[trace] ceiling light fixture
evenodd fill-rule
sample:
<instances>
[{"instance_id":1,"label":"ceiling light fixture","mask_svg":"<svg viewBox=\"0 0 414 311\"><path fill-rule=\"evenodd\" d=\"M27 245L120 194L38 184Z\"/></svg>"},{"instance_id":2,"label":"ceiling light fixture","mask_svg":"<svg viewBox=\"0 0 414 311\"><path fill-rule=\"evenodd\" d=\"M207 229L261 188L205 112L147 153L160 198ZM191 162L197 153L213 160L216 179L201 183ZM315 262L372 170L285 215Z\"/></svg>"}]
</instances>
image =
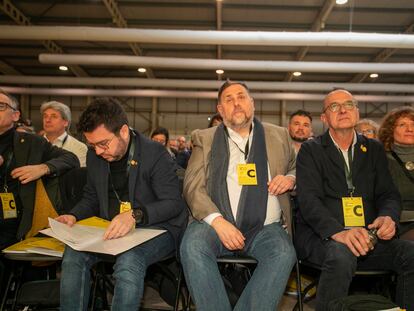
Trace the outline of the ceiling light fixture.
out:
<instances>
[{"instance_id":1,"label":"ceiling light fixture","mask_svg":"<svg viewBox=\"0 0 414 311\"><path fill-rule=\"evenodd\" d=\"M59 65L59 70L63 71L67 71L68 69L68 67L63 65L61 65L60 67Z\"/></svg>"},{"instance_id":2,"label":"ceiling light fixture","mask_svg":"<svg viewBox=\"0 0 414 311\"><path fill-rule=\"evenodd\" d=\"M292 73L294 74L293 75L296 77L298 77L302 75L302 73L297 71Z\"/></svg>"},{"instance_id":3,"label":"ceiling light fixture","mask_svg":"<svg viewBox=\"0 0 414 311\"><path fill-rule=\"evenodd\" d=\"M336 0L336 4L341 5L343 5L347 3L349 1L347 0Z\"/></svg>"},{"instance_id":4,"label":"ceiling light fixture","mask_svg":"<svg viewBox=\"0 0 414 311\"><path fill-rule=\"evenodd\" d=\"M217 68L216 73L220 75L224 73L224 70L220 69L218 69Z\"/></svg>"},{"instance_id":5,"label":"ceiling light fixture","mask_svg":"<svg viewBox=\"0 0 414 311\"><path fill-rule=\"evenodd\" d=\"M219 69L224 70L251 71L258 72L262 71L271 72L287 72L292 73L296 71L306 72L329 73L339 72L344 73L364 73L369 74L374 72L379 74L384 73L390 74L393 73L414 73L414 63L394 63L338 62L304 61L285 61L251 60L219 59L184 58L168 57L156 57L113 55L79 54L42 54L38 54L40 63L45 64L53 64L58 65L64 63L69 65L118 66L133 66L133 68L140 65L150 68L175 68L188 69L209 70L213 72Z\"/></svg>"},{"instance_id":6,"label":"ceiling light fixture","mask_svg":"<svg viewBox=\"0 0 414 311\"><path fill-rule=\"evenodd\" d=\"M138 72L143 73L147 72L146 71L146 69L141 67L142 68L138 68Z\"/></svg>"},{"instance_id":7,"label":"ceiling light fixture","mask_svg":"<svg viewBox=\"0 0 414 311\"><path fill-rule=\"evenodd\" d=\"M368 76L373 79L375 78L378 78L379 75L376 73L372 73Z\"/></svg>"}]
</instances>

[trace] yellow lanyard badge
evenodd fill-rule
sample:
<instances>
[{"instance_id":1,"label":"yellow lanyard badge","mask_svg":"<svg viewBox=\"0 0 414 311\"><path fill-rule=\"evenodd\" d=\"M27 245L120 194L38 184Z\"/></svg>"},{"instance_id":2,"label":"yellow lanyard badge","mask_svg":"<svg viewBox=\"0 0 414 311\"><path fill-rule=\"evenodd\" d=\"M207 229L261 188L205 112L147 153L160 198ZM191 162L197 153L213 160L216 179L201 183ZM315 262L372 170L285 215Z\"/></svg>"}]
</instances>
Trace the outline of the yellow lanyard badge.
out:
<instances>
[{"instance_id":1,"label":"yellow lanyard badge","mask_svg":"<svg viewBox=\"0 0 414 311\"><path fill-rule=\"evenodd\" d=\"M17 212L15 199L13 193L9 193L5 192L6 193L0 193L0 198L2 203L3 211L3 217L4 219L8 219L17 218Z\"/></svg>"},{"instance_id":2,"label":"yellow lanyard badge","mask_svg":"<svg viewBox=\"0 0 414 311\"><path fill-rule=\"evenodd\" d=\"M344 223L345 227L364 227L365 225L364 210L363 206L362 197L343 197L342 200L343 211L344 219Z\"/></svg>"},{"instance_id":3,"label":"yellow lanyard badge","mask_svg":"<svg viewBox=\"0 0 414 311\"><path fill-rule=\"evenodd\" d=\"M256 167L255 163L248 163L244 164L239 164L237 165L237 169L238 181L239 185L256 185L258 184L257 180L256 171Z\"/></svg>"},{"instance_id":4,"label":"yellow lanyard badge","mask_svg":"<svg viewBox=\"0 0 414 311\"><path fill-rule=\"evenodd\" d=\"M126 212L131 210L131 203L129 202L125 202L121 201L120 204L120 213Z\"/></svg>"}]
</instances>

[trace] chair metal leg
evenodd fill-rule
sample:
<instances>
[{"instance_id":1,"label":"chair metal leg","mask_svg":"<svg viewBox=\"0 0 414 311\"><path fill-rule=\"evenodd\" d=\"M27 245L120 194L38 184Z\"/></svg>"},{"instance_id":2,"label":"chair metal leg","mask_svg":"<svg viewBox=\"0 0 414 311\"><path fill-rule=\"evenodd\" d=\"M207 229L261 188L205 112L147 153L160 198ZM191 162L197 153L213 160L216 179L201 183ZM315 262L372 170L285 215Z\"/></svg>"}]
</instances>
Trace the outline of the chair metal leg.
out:
<instances>
[{"instance_id":1,"label":"chair metal leg","mask_svg":"<svg viewBox=\"0 0 414 311\"><path fill-rule=\"evenodd\" d=\"M294 311L299 307L299 311L303 311L303 300L302 296L301 279L299 263L297 260L295 265L296 267L296 280L297 298L297 302L294 307L293 310Z\"/></svg>"},{"instance_id":2,"label":"chair metal leg","mask_svg":"<svg viewBox=\"0 0 414 311\"><path fill-rule=\"evenodd\" d=\"M182 298L181 300L183 311L185 307L185 305L184 298L181 292L182 282L182 269L183 268L179 267L179 273L177 279L177 288L175 300L174 311L178 311L179 309L179 303L180 297Z\"/></svg>"},{"instance_id":3,"label":"chair metal leg","mask_svg":"<svg viewBox=\"0 0 414 311\"><path fill-rule=\"evenodd\" d=\"M92 284L92 289L91 304L90 309L93 310L95 309L95 304L97 289L99 280L98 273L99 272L95 271L94 280Z\"/></svg>"},{"instance_id":4,"label":"chair metal leg","mask_svg":"<svg viewBox=\"0 0 414 311\"><path fill-rule=\"evenodd\" d=\"M2 298L2 301L0 310L4 310L5 305L7 300L7 298L9 291L10 286L12 282L13 276L14 278L14 272L12 268L12 271L10 273L5 290L4 294Z\"/></svg>"},{"instance_id":5,"label":"chair metal leg","mask_svg":"<svg viewBox=\"0 0 414 311\"><path fill-rule=\"evenodd\" d=\"M191 295L189 289L188 291L187 302L187 306L186 311L191 311Z\"/></svg>"}]
</instances>

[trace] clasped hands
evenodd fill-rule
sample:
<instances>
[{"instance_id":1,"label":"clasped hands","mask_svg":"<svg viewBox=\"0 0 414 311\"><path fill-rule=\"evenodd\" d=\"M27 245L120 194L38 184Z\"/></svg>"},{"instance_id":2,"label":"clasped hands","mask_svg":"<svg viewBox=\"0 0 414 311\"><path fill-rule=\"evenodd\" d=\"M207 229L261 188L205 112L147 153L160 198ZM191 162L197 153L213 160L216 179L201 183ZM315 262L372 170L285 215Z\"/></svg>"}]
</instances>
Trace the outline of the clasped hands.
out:
<instances>
[{"instance_id":1,"label":"clasped hands","mask_svg":"<svg viewBox=\"0 0 414 311\"><path fill-rule=\"evenodd\" d=\"M239 229L232 224L221 216L217 216L212 222L211 225L216 232L220 240L226 248L232 251L237 250L242 250L245 245L245 238ZM279 195L284 193L287 191L292 190L295 184L295 178L292 176L276 175L272 180L268 182L268 192L273 195Z\"/></svg>"},{"instance_id":2,"label":"clasped hands","mask_svg":"<svg viewBox=\"0 0 414 311\"><path fill-rule=\"evenodd\" d=\"M364 228L357 227L359 228L353 228L348 230L344 230L335 234L331 236L332 239L338 242L345 244L352 252L357 257L361 256L365 256L368 252L374 248L369 238L368 231ZM395 223L389 216L381 216L376 218L372 224L368 225L368 229L376 228L378 230L377 233L378 238L382 240L389 240L393 238L396 232L396 228Z\"/></svg>"}]
</instances>

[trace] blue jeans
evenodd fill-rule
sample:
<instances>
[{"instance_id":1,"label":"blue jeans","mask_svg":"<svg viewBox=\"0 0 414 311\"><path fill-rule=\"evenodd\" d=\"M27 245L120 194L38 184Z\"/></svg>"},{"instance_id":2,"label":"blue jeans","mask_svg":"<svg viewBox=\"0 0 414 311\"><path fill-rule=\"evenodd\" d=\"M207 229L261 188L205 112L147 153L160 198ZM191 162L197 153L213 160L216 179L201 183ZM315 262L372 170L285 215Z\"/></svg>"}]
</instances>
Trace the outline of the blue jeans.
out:
<instances>
[{"instance_id":1,"label":"blue jeans","mask_svg":"<svg viewBox=\"0 0 414 311\"><path fill-rule=\"evenodd\" d=\"M173 237L167 232L153 239L135 247L115 257L114 273L115 283L114 295L112 302L112 310L138 310L143 293L145 275L147 267L152 264L157 262L171 254L175 248L175 243ZM90 268L98 262L103 260L103 256L96 253L83 252L74 250L70 247L66 246L62 264L62 270L60 300L61 306L60 310L64 311L69 310L74 311L87 310L89 300L90 288Z\"/></svg>"},{"instance_id":2,"label":"blue jeans","mask_svg":"<svg viewBox=\"0 0 414 311\"><path fill-rule=\"evenodd\" d=\"M266 226L257 234L247 250L243 250L243 254L253 257L258 261L257 267L233 310L252 310L271 311L275 310L283 293L292 268L296 259L295 251L290 238L278 222ZM187 284L198 311L210 310L221 311L227 311L232 309L215 259L220 256L234 254L223 246L214 229L204 222L193 221L187 228L181 244L181 259Z\"/></svg>"}]
</instances>

